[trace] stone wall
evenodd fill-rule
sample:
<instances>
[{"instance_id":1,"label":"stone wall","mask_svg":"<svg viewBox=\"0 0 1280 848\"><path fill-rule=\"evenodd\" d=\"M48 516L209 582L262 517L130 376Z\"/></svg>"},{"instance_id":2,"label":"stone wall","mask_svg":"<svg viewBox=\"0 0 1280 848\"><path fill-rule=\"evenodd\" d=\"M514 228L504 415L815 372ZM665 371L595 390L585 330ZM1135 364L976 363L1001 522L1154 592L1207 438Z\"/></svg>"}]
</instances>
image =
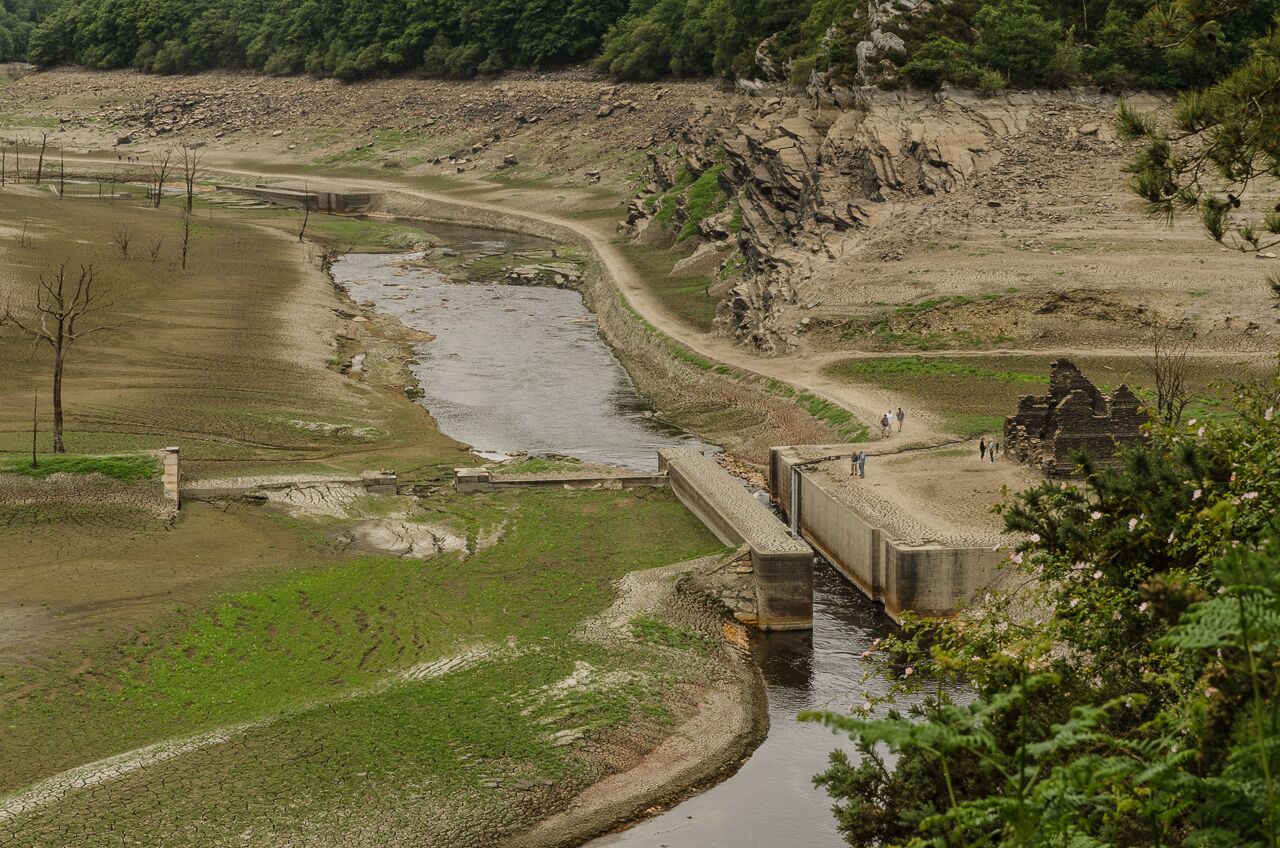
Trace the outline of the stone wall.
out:
<instances>
[{"instance_id":1,"label":"stone wall","mask_svg":"<svg viewBox=\"0 0 1280 848\"><path fill-rule=\"evenodd\" d=\"M1142 437L1142 427L1147 419L1137 398L1127 386L1122 385L1109 395L1101 393L1069 359L1054 360L1051 367L1049 392L1045 395L1022 397L1016 413L1006 419L1004 433L1005 452L1017 460L1033 466L1051 476L1070 476L1076 469L1076 456L1081 452L1089 454L1097 463L1106 464L1113 461L1118 447L1139 441Z\"/></svg>"}]
</instances>

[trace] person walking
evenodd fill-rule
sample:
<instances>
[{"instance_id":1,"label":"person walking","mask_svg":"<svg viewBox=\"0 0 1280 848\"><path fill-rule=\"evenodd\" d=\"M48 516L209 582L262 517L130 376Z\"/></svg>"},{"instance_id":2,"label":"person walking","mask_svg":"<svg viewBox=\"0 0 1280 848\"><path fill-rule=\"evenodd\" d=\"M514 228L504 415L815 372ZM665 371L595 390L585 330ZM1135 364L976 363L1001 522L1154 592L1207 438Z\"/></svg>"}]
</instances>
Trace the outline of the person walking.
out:
<instances>
[{"instance_id":1,"label":"person walking","mask_svg":"<svg viewBox=\"0 0 1280 848\"><path fill-rule=\"evenodd\" d=\"M982 436L979 443L980 461L984 460L986 458L987 448L987 443L985 437L986 436Z\"/></svg>"},{"instance_id":2,"label":"person walking","mask_svg":"<svg viewBox=\"0 0 1280 848\"><path fill-rule=\"evenodd\" d=\"M881 434L882 438L889 436L889 418L887 413L880 418Z\"/></svg>"},{"instance_id":3,"label":"person walking","mask_svg":"<svg viewBox=\"0 0 1280 848\"><path fill-rule=\"evenodd\" d=\"M856 459L858 470L858 477L865 480L865 472L866 456L865 451L860 450L857 455Z\"/></svg>"},{"instance_id":4,"label":"person walking","mask_svg":"<svg viewBox=\"0 0 1280 848\"><path fill-rule=\"evenodd\" d=\"M904 411L901 406L899 406L896 413L896 417L898 424L898 431L901 432L906 415Z\"/></svg>"},{"instance_id":5,"label":"person walking","mask_svg":"<svg viewBox=\"0 0 1280 848\"><path fill-rule=\"evenodd\" d=\"M989 461L993 464L996 457L996 453L999 446L998 441L993 440L990 444L988 449Z\"/></svg>"}]
</instances>

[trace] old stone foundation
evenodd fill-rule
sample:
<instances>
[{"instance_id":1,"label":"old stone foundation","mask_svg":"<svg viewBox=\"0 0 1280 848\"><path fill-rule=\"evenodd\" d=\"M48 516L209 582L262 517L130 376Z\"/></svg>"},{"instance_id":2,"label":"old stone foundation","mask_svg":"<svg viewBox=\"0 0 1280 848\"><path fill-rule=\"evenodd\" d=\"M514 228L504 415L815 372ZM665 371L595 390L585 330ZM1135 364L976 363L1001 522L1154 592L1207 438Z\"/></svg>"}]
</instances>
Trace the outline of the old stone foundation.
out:
<instances>
[{"instance_id":1,"label":"old stone foundation","mask_svg":"<svg viewBox=\"0 0 1280 848\"><path fill-rule=\"evenodd\" d=\"M1017 460L1032 466L1050 476L1069 476L1075 472L1079 453L1086 453L1096 462L1103 465L1113 462L1118 447L1140 441L1147 418L1136 396L1124 384L1108 395L1101 393L1069 359L1061 358L1051 364L1049 394L1022 397L1016 413L1006 419L1004 431L1006 453Z\"/></svg>"}]
</instances>

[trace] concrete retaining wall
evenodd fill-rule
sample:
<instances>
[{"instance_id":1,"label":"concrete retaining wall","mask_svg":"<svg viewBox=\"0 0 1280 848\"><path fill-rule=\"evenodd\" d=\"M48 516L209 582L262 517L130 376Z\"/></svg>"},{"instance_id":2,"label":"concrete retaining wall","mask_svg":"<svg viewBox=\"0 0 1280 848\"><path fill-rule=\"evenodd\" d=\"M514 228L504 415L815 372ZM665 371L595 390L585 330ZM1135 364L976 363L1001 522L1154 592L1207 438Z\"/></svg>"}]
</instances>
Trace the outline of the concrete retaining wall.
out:
<instances>
[{"instance_id":1,"label":"concrete retaining wall","mask_svg":"<svg viewBox=\"0 0 1280 848\"><path fill-rule=\"evenodd\" d=\"M621 489L643 487L666 486L668 482L664 474L653 475L624 473L610 474L596 474L576 473L525 475L495 475L482 468L456 468L455 473L455 490L461 493L492 492L516 489L542 488L581 489Z\"/></svg>"},{"instance_id":2,"label":"concrete retaining wall","mask_svg":"<svg viewBox=\"0 0 1280 848\"><path fill-rule=\"evenodd\" d=\"M695 449L674 448L659 450L659 471L665 473L673 492L721 541L728 545L746 544L750 550L756 588L758 626L767 630L807 629L813 624L813 551L806 543L795 539L767 508L748 493L739 482L712 460Z\"/></svg>"},{"instance_id":3,"label":"concrete retaining wall","mask_svg":"<svg viewBox=\"0 0 1280 848\"><path fill-rule=\"evenodd\" d=\"M805 472L803 465L783 447L772 450L770 490L772 498L796 525L802 537L870 598L883 602L886 613L899 622L906 612L924 616L945 616L962 608L1000 580L999 564L1007 555L987 547L955 547L943 545L913 545L892 538L889 533L864 517L852 506L838 500Z\"/></svg>"}]
</instances>

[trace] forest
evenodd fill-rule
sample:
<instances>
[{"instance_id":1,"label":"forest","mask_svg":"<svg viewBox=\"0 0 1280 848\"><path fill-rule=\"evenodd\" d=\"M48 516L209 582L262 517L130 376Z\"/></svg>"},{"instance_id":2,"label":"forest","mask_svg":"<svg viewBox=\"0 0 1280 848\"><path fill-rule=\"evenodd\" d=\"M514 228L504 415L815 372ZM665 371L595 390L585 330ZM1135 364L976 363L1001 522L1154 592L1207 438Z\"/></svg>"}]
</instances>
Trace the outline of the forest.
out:
<instances>
[{"instance_id":1,"label":"forest","mask_svg":"<svg viewBox=\"0 0 1280 848\"><path fill-rule=\"evenodd\" d=\"M1055 0L959 0L936 4L906 0L874 5L847 0L365 0L63 0L4 0L0 29L0 58L26 58L40 65L75 64L96 68L135 68L154 73L184 73L213 68L246 69L271 74L309 74L349 80L402 73L465 79L515 68L544 69L588 62L614 78L642 80L687 76L760 77L806 84L815 70L838 84L856 80L856 47L875 28L901 39L903 48L889 51L864 70L868 81L884 86L937 87L945 83L979 89L1097 84L1110 89L1139 87L1176 90L1215 82L1250 55L1251 45L1273 26L1280 0L1248 0L1228 5L1207 0L1170 6L1147 0L1086 0L1074 5Z\"/></svg>"}]
</instances>

